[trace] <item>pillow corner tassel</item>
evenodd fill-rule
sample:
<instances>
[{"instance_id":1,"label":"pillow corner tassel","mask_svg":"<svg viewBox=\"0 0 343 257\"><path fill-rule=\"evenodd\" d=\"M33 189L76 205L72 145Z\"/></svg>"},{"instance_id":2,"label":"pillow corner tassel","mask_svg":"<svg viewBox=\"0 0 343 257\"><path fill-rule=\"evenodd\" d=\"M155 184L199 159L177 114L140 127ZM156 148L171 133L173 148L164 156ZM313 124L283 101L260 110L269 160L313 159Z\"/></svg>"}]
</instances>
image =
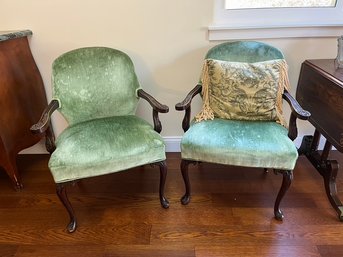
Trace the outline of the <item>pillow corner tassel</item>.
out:
<instances>
[{"instance_id":1,"label":"pillow corner tassel","mask_svg":"<svg viewBox=\"0 0 343 257\"><path fill-rule=\"evenodd\" d=\"M214 113L211 107L210 108L209 97L209 83L208 66L207 61L205 61L203 66L202 75L201 82L202 80L202 86L203 104L202 109L195 117L195 121L198 122L205 120L213 120L214 118Z\"/></svg>"},{"instance_id":2,"label":"pillow corner tassel","mask_svg":"<svg viewBox=\"0 0 343 257\"><path fill-rule=\"evenodd\" d=\"M290 88L290 84L288 74L288 67L287 62L283 59L278 65L280 69L280 75L277 96L276 111L277 119L277 123L287 128L288 128L288 125L283 116L282 103L282 96L284 92L285 88L288 92Z\"/></svg>"}]
</instances>

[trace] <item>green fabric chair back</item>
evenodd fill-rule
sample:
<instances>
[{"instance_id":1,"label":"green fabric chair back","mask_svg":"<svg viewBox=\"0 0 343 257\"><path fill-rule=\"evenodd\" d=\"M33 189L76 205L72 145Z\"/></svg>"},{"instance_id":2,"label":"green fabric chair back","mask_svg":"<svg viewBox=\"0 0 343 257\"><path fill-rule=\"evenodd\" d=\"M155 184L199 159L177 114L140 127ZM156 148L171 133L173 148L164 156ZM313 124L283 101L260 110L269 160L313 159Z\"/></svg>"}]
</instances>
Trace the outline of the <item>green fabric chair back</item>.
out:
<instances>
[{"instance_id":1,"label":"green fabric chair back","mask_svg":"<svg viewBox=\"0 0 343 257\"><path fill-rule=\"evenodd\" d=\"M237 62L245 62L249 63L266 61L270 60L279 59L284 59L283 53L278 49L265 43L252 41L237 41L235 42L228 42L220 44L210 49L206 55L204 59L214 59L226 61Z\"/></svg>"},{"instance_id":2,"label":"green fabric chair back","mask_svg":"<svg viewBox=\"0 0 343 257\"><path fill-rule=\"evenodd\" d=\"M129 56L122 52L114 49L103 47L88 47L73 50L66 53L57 58L53 63L52 74L53 98L59 100L60 106L59 110L69 123L70 125L81 122L98 118L127 115L131 115L135 114L138 102L138 98L136 92L139 87L139 83L135 73L133 64Z\"/></svg>"}]
</instances>

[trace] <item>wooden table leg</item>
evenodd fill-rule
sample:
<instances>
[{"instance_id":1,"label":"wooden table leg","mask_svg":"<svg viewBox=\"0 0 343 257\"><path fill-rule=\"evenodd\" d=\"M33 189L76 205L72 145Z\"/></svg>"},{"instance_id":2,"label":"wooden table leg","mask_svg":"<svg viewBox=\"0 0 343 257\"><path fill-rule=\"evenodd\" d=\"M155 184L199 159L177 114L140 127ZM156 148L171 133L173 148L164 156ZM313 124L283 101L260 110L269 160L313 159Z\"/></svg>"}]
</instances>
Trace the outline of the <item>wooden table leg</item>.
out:
<instances>
[{"instance_id":1,"label":"wooden table leg","mask_svg":"<svg viewBox=\"0 0 343 257\"><path fill-rule=\"evenodd\" d=\"M342 220L343 222L343 206L337 194L336 179L339 166L337 161L335 160L327 160L325 164L325 169L322 175L324 179L324 183L327 196L331 204L336 211L341 222Z\"/></svg>"},{"instance_id":2,"label":"wooden table leg","mask_svg":"<svg viewBox=\"0 0 343 257\"><path fill-rule=\"evenodd\" d=\"M327 196L330 202L330 203L337 213L340 221L343 221L343 206L337 194L336 179L339 167L338 161L334 160L328 160L329 153L333 145L327 140L321 155L318 150L318 145L320 137L320 133L316 130L313 136L305 136L299 149L299 154L305 154L308 159L316 169L320 173L324 180L324 184Z\"/></svg>"}]
</instances>

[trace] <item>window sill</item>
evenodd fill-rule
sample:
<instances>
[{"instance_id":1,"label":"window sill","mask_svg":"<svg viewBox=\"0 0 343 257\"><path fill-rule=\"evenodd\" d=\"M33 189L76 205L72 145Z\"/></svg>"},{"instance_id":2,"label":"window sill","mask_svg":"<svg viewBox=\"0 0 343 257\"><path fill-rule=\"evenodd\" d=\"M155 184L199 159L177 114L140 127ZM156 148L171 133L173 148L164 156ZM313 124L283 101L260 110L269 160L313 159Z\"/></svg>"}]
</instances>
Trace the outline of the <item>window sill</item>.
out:
<instances>
[{"instance_id":1,"label":"window sill","mask_svg":"<svg viewBox=\"0 0 343 257\"><path fill-rule=\"evenodd\" d=\"M208 27L208 36L210 41L223 40L234 40L257 39L287 38L302 38L325 37L338 37L343 35L343 25L339 25L299 26L270 27L230 27L223 25L214 25Z\"/></svg>"}]
</instances>

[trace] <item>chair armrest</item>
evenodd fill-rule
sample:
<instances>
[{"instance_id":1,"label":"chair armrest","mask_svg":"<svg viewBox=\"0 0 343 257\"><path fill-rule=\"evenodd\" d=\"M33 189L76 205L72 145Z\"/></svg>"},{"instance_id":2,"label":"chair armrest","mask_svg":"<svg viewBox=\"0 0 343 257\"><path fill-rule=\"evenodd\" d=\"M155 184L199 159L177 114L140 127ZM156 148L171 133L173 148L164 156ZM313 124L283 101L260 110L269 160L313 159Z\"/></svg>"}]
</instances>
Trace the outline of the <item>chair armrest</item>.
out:
<instances>
[{"instance_id":1,"label":"chair armrest","mask_svg":"<svg viewBox=\"0 0 343 257\"><path fill-rule=\"evenodd\" d=\"M298 133L298 131L296 123L296 119L298 118L302 120L308 120L311 115L309 111L304 110L296 100L296 99L292 97L289 93L290 92L285 91L283 95L283 99L285 99L289 104L292 110L289 122L288 135L288 137L292 140L293 140L297 137Z\"/></svg>"},{"instance_id":2,"label":"chair armrest","mask_svg":"<svg viewBox=\"0 0 343 257\"><path fill-rule=\"evenodd\" d=\"M33 134L43 134L47 130L51 123L50 122L51 116L53 112L59 108L59 102L56 100L52 100L43 112L40 119L36 124L32 125L30 129Z\"/></svg>"},{"instance_id":3,"label":"chair armrest","mask_svg":"<svg viewBox=\"0 0 343 257\"><path fill-rule=\"evenodd\" d=\"M302 120L308 120L311 115L310 112L307 111L302 108L295 98L294 99L288 91L285 91L283 95L283 99L285 99L289 104L291 108L292 112L298 118Z\"/></svg>"},{"instance_id":4,"label":"chair armrest","mask_svg":"<svg viewBox=\"0 0 343 257\"><path fill-rule=\"evenodd\" d=\"M137 95L142 98L144 99L152 106L153 110L153 114L154 130L159 133L162 131L162 125L159 119L158 113L168 113L169 111L169 107L166 105L164 105L159 102L153 97L142 89L140 89L137 91Z\"/></svg>"},{"instance_id":5,"label":"chair armrest","mask_svg":"<svg viewBox=\"0 0 343 257\"><path fill-rule=\"evenodd\" d=\"M182 102L178 103L175 105L175 109L179 111L186 110L188 108L190 108L192 99L198 94L201 93L202 89L202 85L198 84L190 91Z\"/></svg>"},{"instance_id":6,"label":"chair armrest","mask_svg":"<svg viewBox=\"0 0 343 257\"><path fill-rule=\"evenodd\" d=\"M143 90L144 89L140 89L137 91L137 95L142 98L146 100L152 107L154 109L159 112L164 113L168 113L169 111L169 107L166 105L164 105L159 102L153 97L148 93Z\"/></svg>"},{"instance_id":7,"label":"chair armrest","mask_svg":"<svg viewBox=\"0 0 343 257\"><path fill-rule=\"evenodd\" d=\"M185 99L181 102L176 104L175 107L176 110L180 111L185 110L185 113L182 124L182 127L185 133L189 128L190 126L191 104L192 100L197 94L201 93L202 89L202 85L198 84L187 94L187 95Z\"/></svg>"}]
</instances>

